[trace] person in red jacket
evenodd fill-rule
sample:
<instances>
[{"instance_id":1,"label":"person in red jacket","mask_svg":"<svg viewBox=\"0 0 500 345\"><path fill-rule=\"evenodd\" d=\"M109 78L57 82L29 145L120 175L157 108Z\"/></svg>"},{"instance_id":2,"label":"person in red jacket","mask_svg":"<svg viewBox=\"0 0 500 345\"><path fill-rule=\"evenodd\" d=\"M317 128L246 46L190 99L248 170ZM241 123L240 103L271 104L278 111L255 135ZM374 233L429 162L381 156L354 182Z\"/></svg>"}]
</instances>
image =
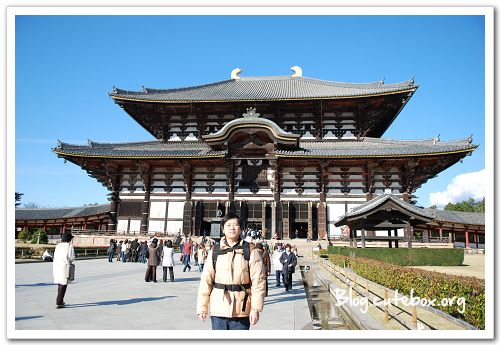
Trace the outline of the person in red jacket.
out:
<instances>
[{"instance_id":1,"label":"person in red jacket","mask_svg":"<svg viewBox=\"0 0 500 345\"><path fill-rule=\"evenodd\" d=\"M184 244L182 250L183 259L182 260L184 265L183 272L187 271L185 270L187 269L191 270L191 266L189 265L190 261L190 257L193 251L193 244L191 240L191 238L188 238L186 242Z\"/></svg>"}]
</instances>

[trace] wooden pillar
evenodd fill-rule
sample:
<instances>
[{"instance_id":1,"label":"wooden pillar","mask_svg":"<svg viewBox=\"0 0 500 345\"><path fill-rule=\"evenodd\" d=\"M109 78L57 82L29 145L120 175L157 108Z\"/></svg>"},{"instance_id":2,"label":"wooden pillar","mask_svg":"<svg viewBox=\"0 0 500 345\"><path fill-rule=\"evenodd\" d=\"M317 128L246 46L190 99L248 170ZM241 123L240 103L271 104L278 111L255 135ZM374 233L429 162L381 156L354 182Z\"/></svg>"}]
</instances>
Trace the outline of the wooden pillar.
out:
<instances>
[{"instance_id":1,"label":"wooden pillar","mask_svg":"<svg viewBox=\"0 0 500 345\"><path fill-rule=\"evenodd\" d=\"M84 230L88 229L87 228L88 222L88 218L84 217L83 231Z\"/></svg>"},{"instance_id":2,"label":"wooden pillar","mask_svg":"<svg viewBox=\"0 0 500 345\"><path fill-rule=\"evenodd\" d=\"M318 205L317 215L318 219L317 221L318 225L318 239L328 239L327 222L327 209L326 202L320 202Z\"/></svg>"},{"instance_id":3,"label":"wooden pillar","mask_svg":"<svg viewBox=\"0 0 500 345\"><path fill-rule=\"evenodd\" d=\"M412 248L413 232L413 226L409 223L408 222L406 226L407 230L407 239L408 243L407 247L410 248Z\"/></svg>"},{"instance_id":4,"label":"wooden pillar","mask_svg":"<svg viewBox=\"0 0 500 345\"><path fill-rule=\"evenodd\" d=\"M313 218L312 203L310 200L308 203L308 238L311 239L313 238Z\"/></svg>"},{"instance_id":5,"label":"wooden pillar","mask_svg":"<svg viewBox=\"0 0 500 345\"><path fill-rule=\"evenodd\" d=\"M443 230L442 223L439 223L439 235L441 241L443 238Z\"/></svg>"},{"instance_id":6,"label":"wooden pillar","mask_svg":"<svg viewBox=\"0 0 500 345\"><path fill-rule=\"evenodd\" d=\"M262 201L262 215L261 219L262 225L262 236L265 240L267 237L266 218L266 202L264 201Z\"/></svg>"},{"instance_id":7,"label":"wooden pillar","mask_svg":"<svg viewBox=\"0 0 500 345\"><path fill-rule=\"evenodd\" d=\"M390 238L388 241L389 248L392 248L392 241ZM388 231L388 235L389 237L393 236L391 234L391 229L389 229Z\"/></svg>"},{"instance_id":8,"label":"wooden pillar","mask_svg":"<svg viewBox=\"0 0 500 345\"><path fill-rule=\"evenodd\" d=\"M119 202L120 179L117 176L116 178L112 180L111 186L112 190L110 194L110 203L109 222L108 226L109 230L116 231L117 229L117 213Z\"/></svg>"},{"instance_id":9,"label":"wooden pillar","mask_svg":"<svg viewBox=\"0 0 500 345\"><path fill-rule=\"evenodd\" d=\"M362 248L363 248L367 247L365 245L365 228L362 228L361 231L361 244Z\"/></svg>"},{"instance_id":10,"label":"wooden pillar","mask_svg":"<svg viewBox=\"0 0 500 345\"><path fill-rule=\"evenodd\" d=\"M465 246L466 248L470 248L469 237L469 233L468 228L469 227L465 226Z\"/></svg>"},{"instance_id":11,"label":"wooden pillar","mask_svg":"<svg viewBox=\"0 0 500 345\"><path fill-rule=\"evenodd\" d=\"M277 202L275 201L274 200L271 204L271 238L274 239L277 235Z\"/></svg>"},{"instance_id":12,"label":"wooden pillar","mask_svg":"<svg viewBox=\"0 0 500 345\"><path fill-rule=\"evenodd\" d=\"M479 248L479 235L477 231L474 233L474 235L476 247L477 248Z\"/></svg>"}]
</instances>

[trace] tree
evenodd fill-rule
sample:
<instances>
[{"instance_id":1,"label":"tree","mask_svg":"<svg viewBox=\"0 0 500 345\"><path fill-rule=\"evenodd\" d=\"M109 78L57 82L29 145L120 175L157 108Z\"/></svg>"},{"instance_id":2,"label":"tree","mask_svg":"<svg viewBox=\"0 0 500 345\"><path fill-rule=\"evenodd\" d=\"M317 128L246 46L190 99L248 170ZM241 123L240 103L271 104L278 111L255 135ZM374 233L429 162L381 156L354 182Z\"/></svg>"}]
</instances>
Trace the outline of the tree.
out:
<instances>
[{"instance_id":1,"label":"tree","mask_svg":"<svg viewBox=\"0 0 500 345\"><path fill-rule=\"evenodd\" d=\"M21 205L20 200L21 202L21 199L24 194L22 193L15 192L15 207L17 207Z\"/></svg>"},{"instance_id":2,"label":"tree","mask_svg":"<svg viewBox=\"0 0 500 345\"><path fill-rule=\"evenodd\" d=\"M437 209L437 206L435 205L433 205L428 208L430 209Z\"/></svg>"},{"instance_id":3,"label":"tree","mask_svg":"<svg viewBox=\"0 0 500 345\"><path fill-rule=\"evenodd\" d=\"M31 234L29 230L27 229L23 229L18 235L18 239L23 241L25 243L31 239Z\"/></svg>"},{"instance_id":4,"label":"tree","mask_svg":"<svg viewBox=\"0 0 500 345\"><path fill-rule=\"evenodd\" d=\"M444 209L448 211L456 211L467 212L484 213L485 211L485 198L484 198L480 201L476 201L472 198L467 198L469 199L456 203L457 204L449 203L447 204Z\"/></svg>"},{"instance_id":5,"label":"tree","mask_svg":"<svg viewBox=\"0 0 500 345\"><path fill-rule=\"evenodd\" d=\"M48 242L48 237L46 232L42 229L38 229L33 235L31 241L32 244L38 243L39 244L47 244Z\"/></svg>"},{"instance_id":6,"label":"tree","mask_svg":"<svg viewBox=\"0 0 500 345\"><path fill-rule=\"evenodd\" d=\"M23 203L23 208L31 208L36 209L41 207L37 204L38 203L33 202Z\"/></svg>"}]
</instances>

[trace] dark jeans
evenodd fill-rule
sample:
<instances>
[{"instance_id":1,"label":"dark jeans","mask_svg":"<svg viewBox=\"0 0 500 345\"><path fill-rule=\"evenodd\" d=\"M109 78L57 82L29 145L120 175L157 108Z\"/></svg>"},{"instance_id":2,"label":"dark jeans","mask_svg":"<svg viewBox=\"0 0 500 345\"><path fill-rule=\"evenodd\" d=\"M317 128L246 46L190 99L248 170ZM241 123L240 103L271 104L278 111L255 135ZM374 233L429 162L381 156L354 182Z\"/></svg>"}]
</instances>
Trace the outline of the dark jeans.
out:
<instances>
[{"instance_id":1,"label":"dark jeans","mask_svg":"<svg viewBox=\"0 0 500 345\"><path fill-rule=\"evenodd\" d=\"M281 285L281 279L282 271L276 271L276 285L279 286Z\"/></svg>"},{"instance_id":2,"label":"dark jeans","mask_svg":"<svg viewBox=\"0 0 500 345\"><path fill-rule=\"evenodd\" d=\"M108 255L108 261L111 262L112 262L112 260L114 256L114 252L109 252Z\"/></svg>"},{"instance_id":3,"label":"dark jeans","mask_svg":"<svg viewBox=\"0 0 500 345\"><path fill-rule=\"evenodd\" d=\"M167 278L167 270L169 271L170 281L173 282L174 280L174 278L173 267L163 267L163 281L166 282Z\"/></svg>"},{"instance_id":4,"label":"dark jeans","mask_svg":"<svg viewBox=\"0 0 500 345\"><path fill-rule=\"evenodd\" d=\"M64 297L66 292L67 286L67 285L58 284L58 291L56 299L56 305L63 305L64 303Z\"/></svg>"},{"instance_id":5,"label":"dark jeans","mask_svg":"<svg viewBox=\"0 0 500 345\"><path fill-rule=\"evenodd\" d=\"M293 273L289 272L284 272L284 280L285 290L287 291L292 290L292 277Z\"/></svg>"},{"instance_id":6,"label":"dark jeans","mask_svg":"<svg viewBox=\"0 0 500 345\"><path fill-rule=\"evenodd\" d=\"M190 271L191 267L189 264L190 260L190 255L184 255L183 258L184 267L183 272L185 272L187 267Z\"/></svg>"},{"instance_id":7,"label":"dark jeans","mask_svg":"<svg viewBox=\"0 0 500 345\"><path fill-rule=\"evenodd\" d=\"M154 266L148 265L145 276L145 280L149 282L150 281L152 280L156 282L156 270L157 266Z\"/></svg>"},{"instance_id":8,"label":"dark jeans","mask_svg":"<svg viewBox=\"0 0 500 345\"><path fill-rule=\"evenodd\" d=\"M250 322L249 318L241 317L229 318L223 317L211 316L212 330L249 330L250 326Z\"/></svg>"}]
</instances>

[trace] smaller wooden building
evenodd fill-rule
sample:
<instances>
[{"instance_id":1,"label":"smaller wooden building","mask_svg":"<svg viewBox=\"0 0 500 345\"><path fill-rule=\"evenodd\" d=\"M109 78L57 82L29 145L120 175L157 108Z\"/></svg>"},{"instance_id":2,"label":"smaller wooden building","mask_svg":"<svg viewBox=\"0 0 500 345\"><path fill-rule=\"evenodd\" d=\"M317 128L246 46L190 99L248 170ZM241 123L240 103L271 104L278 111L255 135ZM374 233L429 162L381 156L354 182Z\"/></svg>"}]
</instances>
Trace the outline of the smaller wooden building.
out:
<instances>
[{"instance_id":1,"label":"smaller wooden building","mask_svg":"<svg viewBox=\"0 0 500 345\"><path fill-rule=\"evenodd\" d=\"M406 243L407 247L412 247L413 242L432 243L453 243L455 247L476 248L484 248L485 225L484 213L477 213L449 211L417 207L392 194L383 194L351 210L335 222L335 226L339 227L343 226L347 230L346 235L353 246L357 246L358 240L364 249L367 241L387 241L390 248L393 242L398 248L401 241Z\"/></svg>"},{"instance_id":2,"label":"smaller wooden building","mask_svg":"<svg viewBox=\"0 0 500 345\"><path fill-rule=\"evenodd\" d=\"M92 229L97 230L104 230L108 229L110 206L109 204L66 208L38 208L34 209L24 208L16 208L15 224L16 232L15 238L18 238L18 233L24 229L42 229L50 235L55 235L62 234L67 230L79 229L88 230Z\"/></svg>"}]
</instances>

